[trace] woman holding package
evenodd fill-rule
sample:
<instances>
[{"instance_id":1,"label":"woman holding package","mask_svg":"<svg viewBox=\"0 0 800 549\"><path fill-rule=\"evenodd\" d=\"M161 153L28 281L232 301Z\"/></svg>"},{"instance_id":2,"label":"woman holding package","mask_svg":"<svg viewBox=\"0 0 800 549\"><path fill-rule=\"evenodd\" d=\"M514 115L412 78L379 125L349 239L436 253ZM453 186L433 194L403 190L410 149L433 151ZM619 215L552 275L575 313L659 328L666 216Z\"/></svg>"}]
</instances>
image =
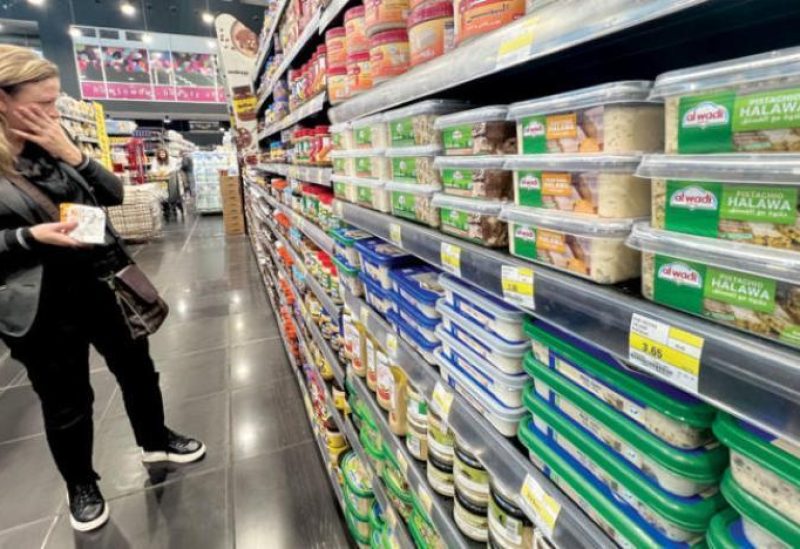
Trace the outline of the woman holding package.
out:
<instances>
[{"instance_id":1,"label":"woman holding package","mask_svg":"<svg viewBox=\"0 0 800 549\"><path fill-rule=\"evenodd\" d=\"M166 428L159 379L149 352L148 339L133 324L112 283L120 273L133 271L135 267L110 227L106 226L104 245L86 246L70 235L77 225L58 221L58 205L114 206L122 203L123 187L121 181L96 162L83 156L61 128L55 102L60 93L59 69L27 48L0 45L0 337L23 365L41 402L47 439L56 464L67 485L71 522L75 530L88 531L104 525L110 513L96 482L99 478L92 467L93 433L92 407L93 395L89 380L89 346L95 346L117 379L143 462L189 463L203 458L206 448L201 442L176 433Z\"/></svg>"}]
</instances>

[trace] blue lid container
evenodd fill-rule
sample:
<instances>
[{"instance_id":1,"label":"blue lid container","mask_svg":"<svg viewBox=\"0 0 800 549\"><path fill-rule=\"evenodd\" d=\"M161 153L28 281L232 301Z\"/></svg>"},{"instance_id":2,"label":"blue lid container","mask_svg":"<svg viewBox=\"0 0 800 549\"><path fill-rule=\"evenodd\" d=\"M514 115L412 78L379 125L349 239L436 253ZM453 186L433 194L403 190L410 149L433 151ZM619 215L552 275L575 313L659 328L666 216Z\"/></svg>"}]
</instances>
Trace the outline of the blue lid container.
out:
<instances>
[{"instance_id":1,"label":"blue lid container","mask_svg":"<svg viewBox=\"0 0 800 549\"><path fill-rule=\"evenodd\" d=\"M429 318L439 318L439 314L436 310L436 302L445 295L445 290L439 282L440 269L427 265L416 265L391 271L390 276L392 283L393 290L409 303L415 306L421 314Z\"/></svg>"}]
</instances>

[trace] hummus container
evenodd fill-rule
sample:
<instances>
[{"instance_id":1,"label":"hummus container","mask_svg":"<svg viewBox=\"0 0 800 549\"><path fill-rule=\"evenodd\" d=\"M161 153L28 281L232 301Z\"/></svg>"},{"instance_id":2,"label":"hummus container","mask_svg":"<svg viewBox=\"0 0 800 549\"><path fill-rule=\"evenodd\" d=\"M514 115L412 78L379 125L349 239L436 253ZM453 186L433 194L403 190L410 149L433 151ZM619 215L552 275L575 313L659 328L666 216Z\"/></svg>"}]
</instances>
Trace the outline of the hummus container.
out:
<instances>
[{"instance_id":1,"label":"hummus container","mask_svg":"<svg viewBox=\"0 0 800 549\"><path fill-rule=\"evenodd\" d=\"M375 238L356 242L355 246L360 256L362 270L385 290L391 290L392 284L389 273L394 269L401 268L419 262L415 257L396 247L379 239Z\"/></svg>"},{"instance_id":2,"label":"hummus container","mask_svg":"<svg viewBox=\"0 0 800 549\"><path fill-rule=\"evenodd\" d=\"M425 318L435 320L441 318L436 306L438 300L445 295L445 291L439 282L440 270L428 265L419 265L397 269L393 269L390 273L393 291L402 299L411 305Z\"/></svg>"},{"instance_id":3,"label":"hummus container","mask_svg":"<svg viewBox=\"0 0 800 549\"><path fill-rule=\"evenodd\" d=\"M408 35L404 27L400 29L389 30L373 35L370 40L370 59L373 83L377 84L391 79L407 71L410 65L410 59Z\"/></svg>"},{"instance_id":4,"label":"hummus container","mask_svg":"<svg viewBox=\"0 0 800 549\"><path fill-rule=\"evenodd\" d=\"M519 206L578 213L605 218L623 218L649 216L650 212L650 185L644 180L634 176L641 157L633 155L610 155L606 154L588 155L560 154L554 155L545 154L541 155L520 155L506 158L505 167L513 172L514 202Z\"/></svg>"},{"instance_id":5,"label":"hummus container","mask_svg":"<svg viewBox=\"0 0 800 549\"><path fill-rule=\"evenodd\" d=\"M362 516L352 507L350 494L345 497L346 511L350 519L350 525L358 534L358 539L368 538L371 536L372 530L369 520L369 514Z\"/></svg>"},{"instance_id":6,"label":"hummus container","mask_svg":"<svg viewBox=\"0 0 800 549\"><path fill-rule=\"evenodd\" d=\"M488 505L489 537L489 547L493 549L526 549L533 547L534 533L534 527L528 516L516 505L516 497L503 493L492 483Z\"/></svg>"},{"instance_id":7,"label":"hummus container","mask_svg":"<svg viewBox=\"0 0 800 549\"><path fill-rule=\"evenodd\" d=\"M686 450L698 448L712 440L711 426L716 414L716 408L658 379L629 368L610 355L591 346L546 323L528 318L525 322L525 332L531 339L533 354L537 361L547 366L585 391L613 408L671 446Z\"/></svg>"},{"instance_id":8,"label":"hummus container","mask_svg":"<svg viewBox=\"0 0 800 549\"><path fill-rule=\"evenodd\" d=\"M346 259L338 255L334 255L333 261L337 269L339 275L340 281L347 289L351 293L356 297L360 297L364 295L364 288L363 283L359 277L359 269L351 266L346 260Z\"/></svg>"},{"instance_id":9,"label":"hummus container","mask_svg":"<svg viewBox=\"0 0 800 549\"><path fill-rule=\"evenodd\" d=\"M392 309L392 303L387 291L383 290L380 285L373 280L362 271L359 274L360 279L364 286L367 303L384 316Z\"/></svg>"},{"instance_id":10,"label":"hummus container","mask_svg":"<svg viewBox=\"0 0 800 549\"><path fill-rule=\"evenodd\" d=\"M454 475L456 492L469 502L484 507L488 505L489 495L489 474L479 460L463 448L462 449L456 441L454 465Z\"/></svg>"},{"instance_id":11,"label":"hummus container","mask_svg":"<svg viewBox=\"0 0 800 549\"><path fill-rule=\"evenodd\" d=\"M626 247L625 241L635 220L630 218L610 219L592 218L578 214L512 206L503 208L500 218L509 223L509 250L512 255L556 268L602 284L611 284L639 277L640 272L640 255L636 250Z\"/></svg>"},{"instance_id":12,"label":"hummus container","mask_svg":"<svg viewBox=\"0 0 800 549\"><path fill-rule=\"evenodd\" d=\"M454 503L454 520L458 528L467 538L480 543L485 543L488 539L488 508L487 504L479 504L468 499L461 493L456 484Z\"/></svg>"},{"instance_id":13,"label":"hummus container","mask_svg":"<svg viewBox=\"0 0 800 549\"><path fill-rule=\"evenodd\" d=\"M356 148L354 138L354 133L349 122L335 124L330 126L329 129L331 136L331 142L332 150L336 151L343 150L350 150Z\"/></svg>"},{"instance_id":14,"label":"hummus container","mask_svg":"<svg viewBox=\"0 0 800 549\"><path fill-rule=\"evenodd\" d=\"M439 169L444 193L467 198L477 198L495 200L508 199L512 197L512 178L511 173L505 169L505 158L497 156L476 156L474 157L437 157L434 166Z\"/></svg>"},{"instance_id":15,"label":"hummus container","mask_svg":"<svg viewBox=\"0 0 800 549\"><path fill-rule=\"evenodd\" d=\"M354 143L352 148L367 149L384 149L388 147L388 140L387 127L384 121L383 114L378 114L354 120L350 123L352 128Z\"/></svg>"},{"instance_id":16,"label":"hummus container","mask_svg":"<svg viewBox=\"0 0 800 549\"><path fill-rule=\"evenodd\" d=\"M391 209L394 216L407 219L436 228L440 222L438 210L432 204L433 196L442 189L440 185L421 185L413 183L402 183L388 182L385 188L391 192Z\"/></svg>"},{"instance_id":17,"label":"hummus container","mask_svg":"<svg viewBox=\"0 0 800 549\"><path fill-rule=\"evenodd\" d=\"M470 319L489 333L494 335L507 342L518 342L524 339L523 327L524 313L489 294L470 285L450 275L444 273L439 277L439 282L445 290L445 298L449 306L458 313Z\"/></svg>"},{"instance_id":18,"label":"hummus container","mask_svg":"<svg viewBox=\"0 0 800 549\"><path fill-rule=\"evenodd\" d=\"M495 30L508 24L525 15L526 7L526 0L454 0L456 19L456 31L455 44L459 45L482 34Z\"/></svg>"},{"instance_id":19,"label":"hummus container","mask_svg":"<svg viewBox=\"0 0 800 549\"><path fill-rule=\"evenodd\" d=\"M467 108L469 104L461 101L433 99L383 113L389 130L389 144L392 148L431 145L441 145L439 132L434 127L435 120L439 116Z\"/></svg>"},{"instance_id":20,"label":"hummus container","mask_svg":"<svg viewBox=\"0 0 800 549\"><path fill-rule=\"evenodd\" d=\"M727 154L703 155L650 155L643 158L636 175L652 179L652 214L651 225L655 228L713 238L795 251L800 251L800 170L800 154L767 155Z\"/></svg>"},{"instance_id":21,"label":"hummus container","mask_svg":"<svg viewBox=\"0 0 800 549\"><path fill-rule=\"evenodd\" d=\"M658 303L693 314L795 347L800 347L800 255L780 250L658 230L643 224L636 224L628 241L628 245L642 251L642 292L644 296Z\"/></svg>"},{"instance_id":22,"label":"hummus container","mask_svg":"<svg viewBox=\"0 0 800 549\"><path fill-rule=\"evenodd\" d=\"M472 381L491 395L492 399L509 408L516 408L522 405L522 391L528 379L524 372L516 374L508 374L501 371L493 365L476 354L443 329L439 328L435 331L442 344L441 354L452 364L456 366L470 377Z\"/></svg>"},{"instance_id":23,"label":"hummus container","mask_svg":"<svg viewBox=\"0 0 800 549\"><path fill-rule=\"evenodd\" d=\"M356 187L353 185L351 177L342 175L332 175L331 179L335 197L352 203L356 203Z\"/></svg>"},{"instance_id":24,"label":"hummus container","mask_svg":"<svg viewBox=\"0 0 800 549\"><path fill-rule=\"evenodd\" d=\"M358 241L374 238L371 234L363 230L347 227L341 227L330 231L330 234L334 241L335 250L335 254L342 256L352 267L359 268L361 264L359 254L354 244Z\"/></svg>"},{"instance_id":25,"label":"hummus container","mask_svg":"<svg viewBox=\"0 0 800 549\"><path fill-rule=\"evenodd\" d=\"M424 185L440 184L440 173L434 166L436 155L442 151L436 144L416 147L390 148L385 151L390 163L390 171L389 178L395 182L408 183L418 183Z\"/></svg>"},{"instance_id":26,"label":"hummus container","mask_svg":"<svg viewBox=\"0 0 800 549\"><path fill-rule=\"evenodd\" d=\"M366 31L367 35L371 37L378 33L395 29L405 29L406 25L406 21L409 13L409 0L364 0Z\"/></svg>"},{"instance_id":27,"label":"hummus container","mask_svg":"<svg viewBox=\"0 0 800 549\"><path fill-rule=\"evenodd\" d=\"M666 152L670 154L722 153L733 152L767 153L800 151L800 122L797 118L797 99L800 92L800 68L796 62L800 48L789 48L665 73L656 78L651 97L665 101Z\"/></svg>"},{"instance_id":28,"label":"hummus container","mask_svg":"<svg viewBox=\"0 0 800 549\"><path fill-rule=\"evenodd\" d=\"M411 345L420 355L424 360L430 364L435 364L434 351L441 345L438 341L432 342L425 339L420 333L416 326L407 322L394 312L390 310L386 315L387 319L391 323L395 325L397 330L401 337Z\"/></svg>"},{"instance_id":29,"label":"hummus container","mask_svg":"<svg viewBox=\"0 0 800 549\"><path fill-rule=\"evenodd\" d=\"M362 153L357 150L335 150L330 152L329 157L331 158L333 175L342 176L353 177L357 175L356 170L356 157L364 153Z\"/></svg>"},{"instance_id":30,"label":"hummus container","mask_svg":"<svg viewBox=\"0 0 800 549\"><path fill-rule=\"evenodd\" d=\"M528 349L528 341L508 342L487 331L476 321L459 313L443 300L436 305L442 319L442 329L470 351L502 372L511 375L522 373L522 359Z\"/></svg>"},{"instance_id":31,"label":"hummus container","mask_svg":"<svg viewBox=\"0 0 800 549\"><path fill-rule=\"evenodd\" d=\"M651 88L651 81L620 81L513 104L509 108L509 119L515 120L517 125L517 141L519 154L571 153L600 153L613 154L641 152L659 152L663 150L663 106L660 101L648 99Z\"/></svg>"},{"instance_id":32,"label":"hummus container","mask_svg":"<svg viewBox=\"0 0 800 549\"><path fill-rule=\"evenodd\" d=\"M508 243L508 232L506 223L499 220L499 215L503 206L503 203L451 196L444 194L436 194L432 202L433 206L439 209L440 217L440 231L487 247L506 247Z\"/></svg>"},{"instance_id":33,"label":"hummus container","mask_svg":"<svg viewBox=\"0 0 800 549\"><path fill-rule=\"evenodd\" d=\"M628 499L620 497L601 481L588 469L558 445L554 439L541 432L529 417L520 422L518 434L519 440L528 449L531 461L570 498L618 545L624 547L663 547L673 549L684 549L705 547L700 532L689 542L677 542L669 538L639 514Z\"/></svg>"},{"instance_id":34,"label":"hummus container","mask_svg":"<svg viewBox=\"0 0 800 549\"><path fill-rule=\"evenodd\" d=\"M788 549L797 546L797 542L800 538L800 525L772 508L763 504L762 500L752 495L742 488L735 479L732 471L727 471L722 483L722 492L730 506L741 516L744 535L750 543L757 548L780 549Z\"/></svg>"},{"instance_id":35,"label":"hummus container","mask_svg":"<svg viewBox=\"0 0 800 549\"><path fill-rule=\"evenodd\" d=\"M715 441L697 449L689 450L677 449L651 434L610 407L586 393L552 370L536 361L530 353L525 360L525 369L534 379L534 385L537 396L559 412L566 420L582 428L609 449L665 491L678 496L689 497L700 494L718 484L728 460L727 449ZM532 400L533 394L528 394L525 398L526 405Z\"/></svg>"},{"instance_id":36,"label":"hummus container","mask_svg":"<svg viewBox=\"0 0 800 549\"><path fill-rule=\"evenodd\" d=\"M345 491L348 508L353 510L359 516L367 517L374 502L374 495L372 491L370 476L365 466L354 453L349 453L342 459L341 468L345 482Z\"/></svg>"},{"instance_id":37,"label":"hummus container","mask_svg":"<svg viewBox=\"0 0 800 549\"><path fill-rule=\"evenodd\" d=\"M438 494L449 498L453 498L455 494L453 468L452 464L445 463L439 460L433 455L429 454L428 458L427 475L427 479L432 489Z\"/></svg>"},{"instance_id":38,"label":"hummus container","mask_svg":"<svg viewBox=\"0 0 800 549\"><path fill-rule=\"evenodd\" d=\"M703 536L713 515L725 507L725 501L718 489L714 488L703 494L690 497L681 497L661 490L610 450L547 404L532 392L526 393L526 406L532 411L534 423L539 432L551 438L562 451L583 465L596 479L610 487L611 491L632 507L647 522L673 542L691 542Z\"/></svg>"},{"instance_id":39,"label":"hummus container","mask_svg":"<svg viewBox=\"0 0 800 549\"><path fill-rule=\"evenodd\" d=\"M435 354L439 367L441 377L463 397L482 415L486 418L499 433L507 437L515 436L517 428L517 423L525 414L525 410L522 406L512 407L506 406L485 387L482 382L474 378L462 368L450 361L448 357L441 350ZM442 338L446 337L445 333Z\"/></svg>"},{"instance_id":40,"label":"hummus container","mask_svg":"<svg viewBox=\"0 0 800 549\"><path fill-rule=\"evenodd\" d=\"M442 133L442 142L446 155L496 155L513 154L517 151L516 138L516 129L513 121L507 121L508 107L498 105L484 107L442 116L437 119L434 127Z\"/></svg>"},{"instance_id":41,"label":"hummus container","mask_svg":"<svg viewBox=\"0 0 800 549\"><path fill-rule=\"evenodd\" d=\"M710 524L706 539L709 549L754 549L753 545L748 541L744 534L743 525L741 518L735 510L728 508L715 515Z\"/></svg>"},{"instance_id":42,"label":"hummus container","mask_svg":"<svg viewBox=\"0 0 800 549\"><path fill-rule=\"evenodd\" d=\"M389 194L385 189L385 184L383 181L357 177L350 180L356 190L356 204L374 210L387 213L390 211Z\"/></svg>"},{"instance_id":43,"label":"hummus container","mask_svg":"<svg viewBox=\"0 0 800 549\"><path fill-rule=\"evenodd\" d=\"M742 489L763 502L764 506L769 506L795 523L800 525L800 448L788 442L777 438L757 428L721 412L714 423L714 432L722 443L730 449L731 471L733 478Z\"/></svg>"},{"instance_id":44,"label":"hummus container","mask_svg":"<svg viewBox=\"0 0 800 549\"><path fill-rule=\"evenodd\" d=\"M448 0L441 1L437 0L422 2L417 6L413 6L408 19L408 34L410 53L410 67L415 66L435 58L451 50L454 46L454 34L453 3Z\"/></svg>"},{"instance_id":45,"label":"hummus container","mask_svg":"<svg viewBox=\"0 0 800 549\"><path fill-rule=\"evenodd\" d=\"M427 342L431 344L438 344L439 338L436 334L436 329L442 320L438 319L430 319L420 314L413 306L409 304L401 297L392 291L390 291L391 298L394 304L393 309L395 313L399 315L401 319L410 325L415 326L420 336Z\"/></svg>"},{"instance_id":46,"label":"hummus container","mask_svg":"<svg viewBox=\"0 0 800 549\"><path fill-rule=\"evenodd\" d=\"M398 511L403 519L407 520L410 516L413 509L412 503L413 499L412 493L400 470L393 465L386 465L382 478L385 484L388 489L387 494L393 505Z\"/></svg>"}]
</instances>

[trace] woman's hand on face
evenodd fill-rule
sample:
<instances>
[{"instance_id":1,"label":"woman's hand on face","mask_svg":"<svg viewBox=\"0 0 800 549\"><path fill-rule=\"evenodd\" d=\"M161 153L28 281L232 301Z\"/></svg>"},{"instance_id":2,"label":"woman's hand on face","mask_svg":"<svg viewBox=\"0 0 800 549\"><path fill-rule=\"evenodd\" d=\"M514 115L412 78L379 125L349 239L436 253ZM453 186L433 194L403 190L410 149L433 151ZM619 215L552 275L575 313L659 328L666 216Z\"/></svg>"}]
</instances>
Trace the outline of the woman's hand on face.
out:
<instances>
[{"instance_id":1,"label":"woman's hand on face","mask_svg":"<svg viewBox=\"0 0 800 549\"><path fill-rule=\"evenodd\" d=\"M66 134L58 119L47 115L43 109L37 105L19 107L17 114L27 124L28 129L24 131L16 129L12 130L15 134L40 146L56 158L61 160L74 167L79 166L83 160L83 156L80 150Z\"/></svg>"},{"instance_id":2,"label":"woman's hand on face","mask_svg":"<svg viewBox=\"0 0 800 549\"><path fill-rule=\"evenodd\" d=\"M69 223L49 223L41 224L31 227L31 234L36 241L41 244L60 247L77 248L87 247L87 246L68 235L78 226L74 221Z\"/></svg>"}]
</instances>

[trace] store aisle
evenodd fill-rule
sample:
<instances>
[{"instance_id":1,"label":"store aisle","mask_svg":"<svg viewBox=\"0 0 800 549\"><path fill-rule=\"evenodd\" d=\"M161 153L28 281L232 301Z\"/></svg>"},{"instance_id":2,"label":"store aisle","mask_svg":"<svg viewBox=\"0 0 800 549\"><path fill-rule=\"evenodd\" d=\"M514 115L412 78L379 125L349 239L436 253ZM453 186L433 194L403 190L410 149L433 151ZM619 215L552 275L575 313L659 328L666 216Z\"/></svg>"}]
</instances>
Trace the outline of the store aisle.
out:
<instances>
[{"instance_id":1,"label":"store aisle","mask_svg":"<svg viewBox=\"0 0 800 549\"><path fill-rule=\"evenodd\" d=\"M162 331L152 338L152 351L161 372L169 426L203 439L210 448L205 461L187 467L145 469L140 460L115 382L97 355L92 358L92 381L95 392L95 467L102 478L101 487L111 506L111 521L103 530L88 534L73 533L65 514L64 489L48 453L37 400L21 367L0 355L0 549L44 547L182 548L348 547L345 529L308 424L300 392L287 359L246 238L225 238L220 218L197 218L170 227L163 241L134 249L141 266L152 276L172 307L172 314Z\"/></svg>"}]
</instances>

